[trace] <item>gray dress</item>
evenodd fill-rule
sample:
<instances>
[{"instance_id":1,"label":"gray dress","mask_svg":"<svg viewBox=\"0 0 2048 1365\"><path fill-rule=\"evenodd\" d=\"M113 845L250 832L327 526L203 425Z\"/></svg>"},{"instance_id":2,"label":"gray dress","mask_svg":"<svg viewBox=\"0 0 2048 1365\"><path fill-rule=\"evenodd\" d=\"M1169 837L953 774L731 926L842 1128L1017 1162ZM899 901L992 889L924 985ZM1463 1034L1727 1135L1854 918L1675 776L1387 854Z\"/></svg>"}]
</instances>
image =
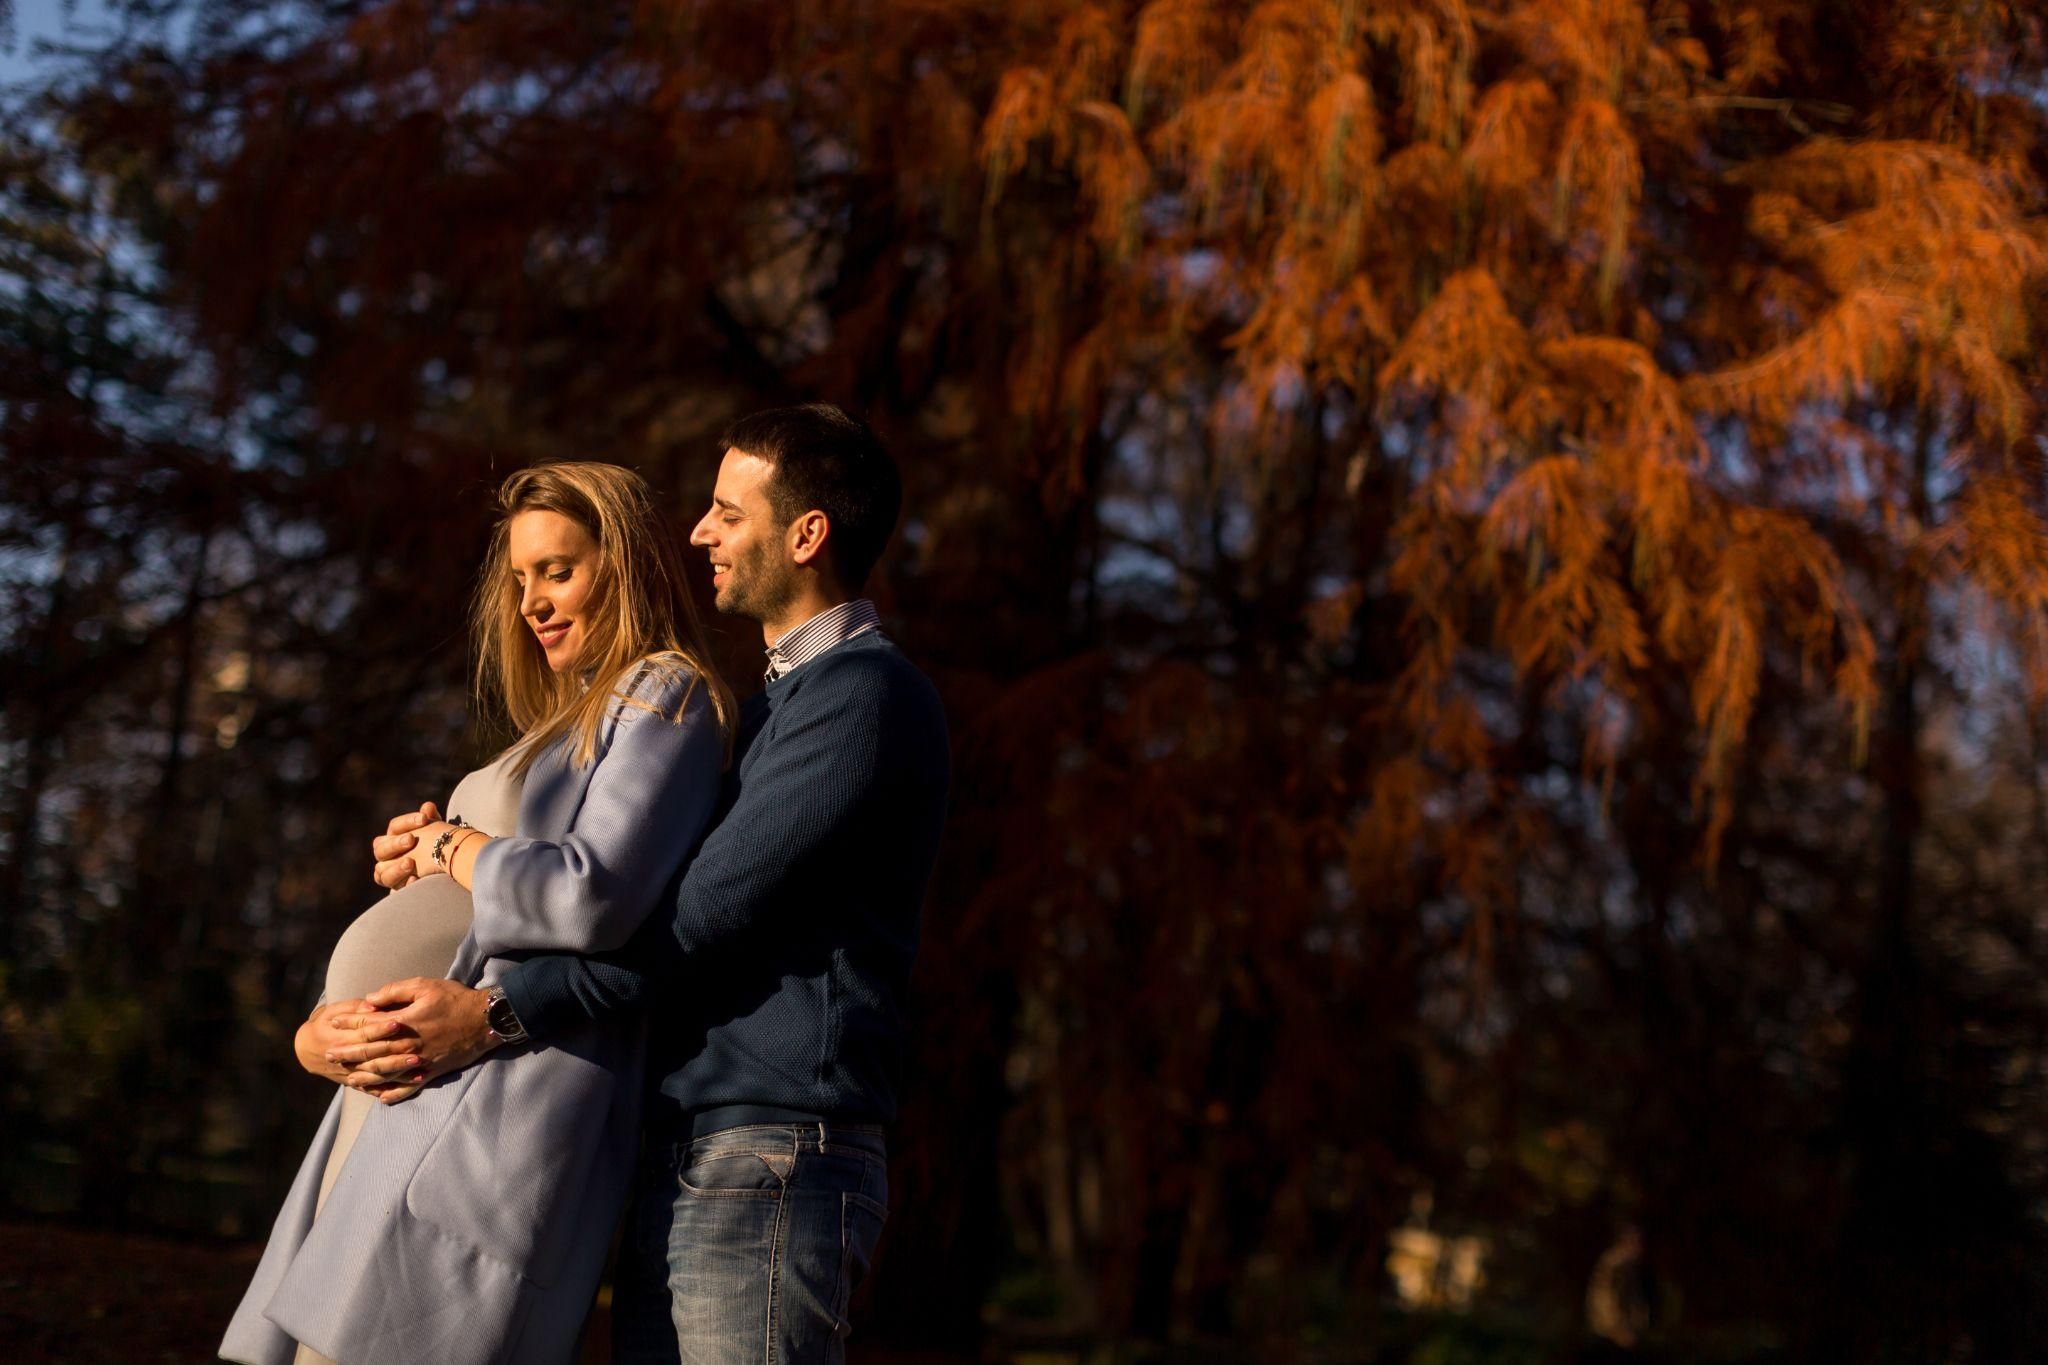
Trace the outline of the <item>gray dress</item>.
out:
<instances>
[{"instance_id":1,"label":"gray dress","mask_svg":"<svg viewBox=\"0 0 2048 1365\"><path fill-rule=\"evenodd\" d=\"M352 1000L388 983L416 976L442 976L472 924L472 893L446 876L430 876L414 881L371 906L343 932L330 958L323 995L324 1001ZM509 750L494 761L464 777L441 810L492 836L515 832L522 779L511 773L517 750ZM342 1088L339 1131L322 1182L319 1200L322 1204L375 1100L360 1091Z\"/></svg>"},{"instance_id":2,"label":"gray dress","mask_svg":"<svg viewBox=\"0 0 2048 1365\"><path fill-rule=\"evenodd\" d=\"M322 1207L320 1192L341 1126L338 1095L308 1152L219 1353L245 1365L291 1365L298 1342L344 1365L430 1360L447 1365L559 1365L572 1359L637 1152L644 1044L640 1029L589 1025L529 1047L501 1049L401 1104L370 1109ZM522 950L597 953L621 947L655 905L708 824L718 793L723 746L706 689L697 688L679 722L671 721L689 677L643 667L624 689L645 706L615 703L590 764L574 766L561 745L540 754L526 775L514 837L494 839L476 859L472 922L446 975L470 985L488 984Z\"/></svg>"},{"instance_id":3,"label":"gray dress","mask_svg":"<svg viewBox=\"0 0 2048 1365\"><path fill-rule=\"evenodd\" d=\"M442 975L453 960L472 920L472 893L446 876L426 876L376 901L344 931L330 957L322 1002L355 999L383 985L410 977ZM522 779L511 774L516 748L464 777L440 809L491 836L515 832ZM316 1214L323 1207L368 1114L379 1106L368 1094L342 1086L335 1139L326 1160L316 1202ZM328 1358L300 1344L294 1365L332 1365Z\"/></svg>"}]
</instances>

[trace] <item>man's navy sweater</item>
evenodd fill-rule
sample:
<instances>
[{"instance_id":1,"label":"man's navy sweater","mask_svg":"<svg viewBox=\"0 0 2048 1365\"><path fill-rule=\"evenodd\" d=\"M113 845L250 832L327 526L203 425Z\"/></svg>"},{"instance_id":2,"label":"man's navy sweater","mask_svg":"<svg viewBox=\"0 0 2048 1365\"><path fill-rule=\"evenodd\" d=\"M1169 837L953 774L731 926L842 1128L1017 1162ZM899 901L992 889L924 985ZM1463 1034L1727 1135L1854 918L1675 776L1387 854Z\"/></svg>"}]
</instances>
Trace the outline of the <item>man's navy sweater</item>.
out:
<instances>
[{"instance_id":1,"label":"man's navy sweater","mask_svg":"<svg viewBox=\"0 0 2048 1365\"><path fill-rule=\"evenodd\" d=\"M945 805L950 753L941 703L926 677L878 631L849 639L771 683L742 708L737 764L724 796L725 810L689 864L676 890L672 916L657 911L621 951L589 957L538 955L509 970L500 980L522 1024L537 1042L571 1024L646 1007L650 1014L650 1063L677 1110L649 1115L655 1124L730 1106L777 1109L845 1121L893 1120L903 1066L907 992L924 891L934 861Z\"/></svg>"}]
</instances>

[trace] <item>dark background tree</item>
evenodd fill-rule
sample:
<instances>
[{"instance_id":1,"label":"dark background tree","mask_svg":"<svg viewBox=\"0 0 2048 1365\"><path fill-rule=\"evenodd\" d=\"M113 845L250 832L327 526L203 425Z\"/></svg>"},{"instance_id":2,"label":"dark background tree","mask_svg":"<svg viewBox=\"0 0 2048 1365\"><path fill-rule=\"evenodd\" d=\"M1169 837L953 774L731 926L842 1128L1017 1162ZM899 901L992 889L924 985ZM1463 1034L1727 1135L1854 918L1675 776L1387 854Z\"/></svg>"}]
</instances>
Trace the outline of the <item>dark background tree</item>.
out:
<instances>
[{"instance_id":1,"label":"dark background tree","mask_svg":"<svg viewBox=\"0 0 2048 1365\"><path fill-rule=\"evenodd\" d=\"M364 903L361 841L504 738L464 713L460 613L494 480L543 457L609 457L644 471L686 525L709 486L721 423L751 406L823 396L867 413L904 464L908 515L874 590L891 630L938 680L954 721L957 796L925 923L916 1090L896 1142L896 1209L867 1319L879 1338L964 1349L987 1331L1394 1357L1486 1338L1821 1359L2029 1359L2047 1279L2042 881L2048 570L2041 476L2044 27L2023 5L1595 0L1000 5L966 0L459 5L140 4L23 102L6 147L0 563L17 606L5 631L4 1088L13 1201L103 1223L255 1233L323 1097L292 1073L286 1045L338 931ZM725 631L732 676L754 676L756 642Z\"/></svg>"}]
</instances>

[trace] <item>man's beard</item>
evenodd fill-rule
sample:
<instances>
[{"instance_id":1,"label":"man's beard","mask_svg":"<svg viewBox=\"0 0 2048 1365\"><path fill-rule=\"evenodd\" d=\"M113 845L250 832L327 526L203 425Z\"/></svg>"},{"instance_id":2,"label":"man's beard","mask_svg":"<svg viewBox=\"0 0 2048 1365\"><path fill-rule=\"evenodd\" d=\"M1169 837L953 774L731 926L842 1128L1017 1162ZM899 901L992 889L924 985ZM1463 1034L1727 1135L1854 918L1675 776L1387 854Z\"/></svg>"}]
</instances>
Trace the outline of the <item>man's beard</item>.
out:
<instances>
[{"instance_id":1,"label":"man's beard","mask_svg":"<svg viewBox=\"0 0 2048 1365\"><path fill-rule=\"evenodd\" d=\"M733 569L737 571L745 570L745 577L735 571L736 582L714 598L714 608L721 613L766 622L780 614L796 596L799 587L794 565L779 564L766 554Z\"/></svg>"}]
</instances>

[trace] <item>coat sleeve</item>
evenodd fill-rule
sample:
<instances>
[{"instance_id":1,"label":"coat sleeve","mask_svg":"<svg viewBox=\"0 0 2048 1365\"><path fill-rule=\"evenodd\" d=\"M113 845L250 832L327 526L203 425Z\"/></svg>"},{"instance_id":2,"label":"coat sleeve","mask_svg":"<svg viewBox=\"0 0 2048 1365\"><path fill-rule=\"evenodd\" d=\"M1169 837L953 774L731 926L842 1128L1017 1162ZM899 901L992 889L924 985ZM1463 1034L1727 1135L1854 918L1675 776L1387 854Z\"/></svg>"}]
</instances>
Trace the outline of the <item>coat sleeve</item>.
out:
<instances>
[{"instance_id":1,"label":"coat sleeve","mask_svg":"<svg viewBox=\"0 0 2048 1365\"><path fill-rule=\"evenodd\" d=\"M717 802L722 744L708 689L696 686L678 717L676 713L690 676L664 678L652 668L643 673L617 710L610 742L599 756L570 829L556 840L514 836L490 840L478 853L473 873L474 937L484 956L537 951L592 953L621 947L662 898L662 892L699 839Z\"/></svg>"}]
</instances>

